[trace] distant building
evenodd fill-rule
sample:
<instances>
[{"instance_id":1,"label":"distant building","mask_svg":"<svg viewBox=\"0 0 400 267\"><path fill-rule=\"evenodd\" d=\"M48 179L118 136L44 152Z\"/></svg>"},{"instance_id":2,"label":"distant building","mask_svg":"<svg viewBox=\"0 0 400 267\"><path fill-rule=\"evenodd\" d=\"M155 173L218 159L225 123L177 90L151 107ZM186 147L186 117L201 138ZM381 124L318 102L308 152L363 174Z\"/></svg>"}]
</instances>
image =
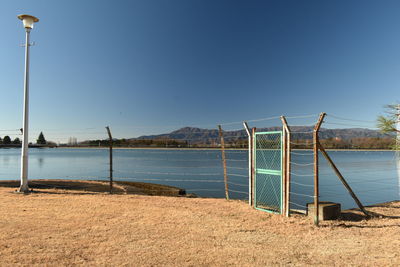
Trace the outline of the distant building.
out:
<instances>
[{"instance_id":1,"label":"distant building","mask_svg":"<svg viewBox=\"0 0 400 267\"><path fill-rule=\"evenodd\" d=\"M68 145L72 146L76 146L78 144L77 139L76 137L69 137L68 141Z\"/></svg>"}]
</instances>

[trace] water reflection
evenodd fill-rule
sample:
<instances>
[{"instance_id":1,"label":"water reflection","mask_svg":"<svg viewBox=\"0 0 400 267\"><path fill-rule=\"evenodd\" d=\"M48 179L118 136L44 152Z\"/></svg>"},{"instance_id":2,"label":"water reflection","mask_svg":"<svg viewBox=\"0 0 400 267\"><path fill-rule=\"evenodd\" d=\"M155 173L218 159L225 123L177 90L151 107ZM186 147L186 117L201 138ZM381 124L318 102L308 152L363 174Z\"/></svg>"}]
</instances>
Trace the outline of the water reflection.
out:
<instances>
[{"instance_id":1,"label":"water reflection","mask_svg":"<svg viewBox=\"0 0 400 267\"><path fill-rule=\"evenodd\" d=\"M3 159L3 165L6 167L8 167L10 162L10 157L8 156L4 156Z\"/></svg>"},{"instance_id":2,"label":"water reflection","mask_svg":"<svg viewBox=\"0 0 400 267\"><path fill-rule=\"evenodd\" d=\"M43 168L44 163L44 159L45 158L39 157L37 160L39 168Z\"/></svg>"}]
</instances>

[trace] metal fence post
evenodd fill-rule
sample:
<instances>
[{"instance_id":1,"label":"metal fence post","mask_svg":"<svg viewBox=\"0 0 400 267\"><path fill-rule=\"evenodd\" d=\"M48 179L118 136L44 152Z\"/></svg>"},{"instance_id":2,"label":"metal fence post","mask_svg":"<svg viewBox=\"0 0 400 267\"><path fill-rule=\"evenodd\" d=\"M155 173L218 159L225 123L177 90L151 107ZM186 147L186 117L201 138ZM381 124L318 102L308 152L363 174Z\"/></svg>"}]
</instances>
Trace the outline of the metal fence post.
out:
<instances>
[{"instance_id":1,"label":"metal fence post","mask_svg":"<svg viewBox=\"0 0 400 267\"><path fill-rule=\"evenodd\" d=\"M112 153L113 141L111 133L109 126L106 127L109 138L109 157L110 167L109 171L110 185L110 192L112 195L113 189L113 157Z\"/></svg>"},{"instance_id":2,"label":"metal fence post","mask_svg":"<svg viewBox=\"0 0 400 267\"><path fill-rule=\"evenodd\" d=\"M370 215L363 205L354 192L341 173L325 150L322 145L318 142L318 145L319 149L330 165L339 179L345 187L360 209L366 216L370 217Z\"/></svg>"},{"instance_id":3,"label":"metal fence post","mask_svg":"<svg viewBox=\"0 0 400 267\"><path fill-rule=\"evenodd\" d=\"M252 169L251 171L252 165L252 135L249 127L248 126L247 122L243 122L244 127L248 136L248 171L249 179L248 183L249 189L248 187L249 200L249 204L251 207L252 203L252 189L251 191L252 185L252 177L251 179L252 173Z\"/></svg>"},{"instance_id":4,"label":"metal fence post","mask_svg":"<svg viewBox=\"0 0 400 267\"><path fill-rule=\"evenodd\" d=\"M286 203L287 197L287 189L286 185L287 181L287 169L286 171L287 165L287 155L286 151L287 143L287 133L283 126L281 139L282 145L281 144L282 150L282 167L281 165L282 171L281 181L282 189L282 207L281 214L286 214L287 206L287 201Z\"/></svg>"},{"instance_id":5,"label":"metal fence post","mask_svg":"<svg viewBox=\"0 0 400 267\"><path fill-rule=\"evenodd\" d=\"M291 140L290 136L291 134L289 126L288 126L286 118L282 115L281 118L283 124L284 132L286 132L285 146L286 160L285 171L286 175L285 189L286 187L286 194L285 198L286 202L286 207L285 214L288 218L290 215L290 194L291 186L290 188L291 178Z\"/></svg>"},{"instance_id":6,"label":"metal fence post","mask_svg":"<svg viewBox=\"0 0 400 267\"><path fill-rule=\"evenodd\" d=\"M252 205L255 207L255 167L255 153L256 143L255 145L256 139L255 137L256 129L257 128L253 127L251 133L252 150L251 155L252 153L251 162L251 193Z\"/></svg>"},{"instance_id":7,"label":"metal fence post","mask_svg":"<svg viewBox=\"0 0 400 267\"><path fill-rule=\"evenodd\" d=\"M314 216L314 223L317 227L319 224L319 165L318 150L319 138L318 133L326 113L321 113L317 123L314 128L313 135L313 142L314 164Z\"/></svg>"}]
</instances>

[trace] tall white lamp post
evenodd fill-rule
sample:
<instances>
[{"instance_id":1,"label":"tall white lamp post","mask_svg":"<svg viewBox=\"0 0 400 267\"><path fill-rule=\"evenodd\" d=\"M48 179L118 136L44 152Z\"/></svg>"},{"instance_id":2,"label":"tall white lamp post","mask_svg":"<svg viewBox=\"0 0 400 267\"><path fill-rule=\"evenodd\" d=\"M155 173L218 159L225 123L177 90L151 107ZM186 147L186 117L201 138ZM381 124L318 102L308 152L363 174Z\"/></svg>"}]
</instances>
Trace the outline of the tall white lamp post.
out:
<instances>
[{"instance_id":1,"label":"tall white lamp post","mask_svg":"<svg viewBox=\"0 0 400 267\"><path fill-rule=\"evenodd\" d=\"M397 117L396 132L396 159L398 179L399 195L400 197L400 104L397 105L396 113Z\"/></svg>"},{"instance_id":2,"label":"tall white lamp post","mask_svg":"<svg viewBox=\"0 0 400 267\"><path fill-rule=\"evenodd\" d=\"M21 165L21 183L19 191L25 193L29 192L28 181L28 130L29 108L29 50L30 42L29 38L30 36L30 32L33 27L34 23L39 21L39 19L33 16L24 14L17 16L23 23L26 33L25 52L25 64L24 87L24 98L23 121L23 138L22 142Z\"/></svg>"}]
</instances>

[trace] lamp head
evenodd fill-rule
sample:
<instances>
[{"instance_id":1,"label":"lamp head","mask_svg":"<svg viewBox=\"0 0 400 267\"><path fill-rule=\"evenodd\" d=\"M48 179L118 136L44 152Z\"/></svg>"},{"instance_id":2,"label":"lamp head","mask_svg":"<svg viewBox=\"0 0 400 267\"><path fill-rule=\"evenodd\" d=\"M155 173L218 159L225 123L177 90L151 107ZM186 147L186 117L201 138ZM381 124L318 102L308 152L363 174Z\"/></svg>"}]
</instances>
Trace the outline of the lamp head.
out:
<instances>
[{"instance_id":1,"label":"lamp head","mask_svg":"<svg viewBox=\"0 0 400 267\"><path fill-rule=\"evenodd\" d=\"M39 19L33 16L25 14L24 14L16 16L23 22L24 28L28 29L32 29L34 23L39 21Z\"/></svg>"}]
</instances>

